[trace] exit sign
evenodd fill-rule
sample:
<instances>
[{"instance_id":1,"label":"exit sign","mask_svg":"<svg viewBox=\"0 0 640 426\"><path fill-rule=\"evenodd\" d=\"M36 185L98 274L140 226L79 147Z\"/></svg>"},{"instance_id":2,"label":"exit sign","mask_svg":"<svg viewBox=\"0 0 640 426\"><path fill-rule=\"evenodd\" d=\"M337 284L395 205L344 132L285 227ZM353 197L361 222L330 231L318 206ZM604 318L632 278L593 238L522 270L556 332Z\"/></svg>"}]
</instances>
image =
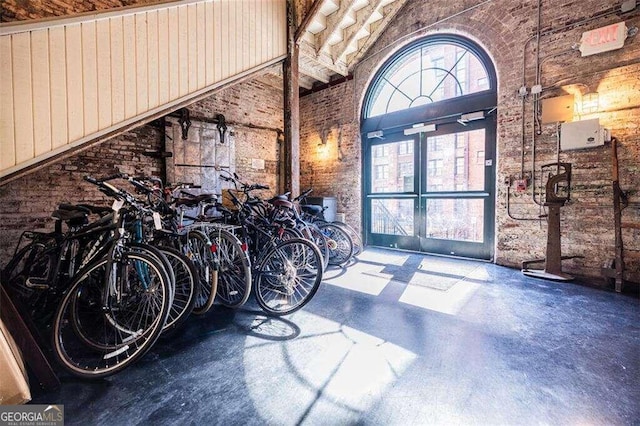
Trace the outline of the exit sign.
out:
<instances>
[{"instance_id":1,"label":"exit sign","mask_svg":"<svg viewBox=\"0 0 640 426\"><path fill-rule=\"evenodd\" d=\"M586 56L618 49L623 47L627 34L627 29L624 22L620 22L583 33L580 46L581 56L585 57Z\"/></svg>"}]
</instances>

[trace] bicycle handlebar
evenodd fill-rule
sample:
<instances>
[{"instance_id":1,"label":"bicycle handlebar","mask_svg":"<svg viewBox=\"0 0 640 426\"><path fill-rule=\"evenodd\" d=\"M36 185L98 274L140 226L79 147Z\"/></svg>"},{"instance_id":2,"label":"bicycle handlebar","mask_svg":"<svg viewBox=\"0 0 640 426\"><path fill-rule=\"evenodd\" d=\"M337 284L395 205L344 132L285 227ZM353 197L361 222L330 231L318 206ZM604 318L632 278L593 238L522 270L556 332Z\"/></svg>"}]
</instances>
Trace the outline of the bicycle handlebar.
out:
<instances>
[{"instance_id":1,"label":"bicycle handlebar","mask_svg":"<svg viewBox=\"0 0 640 426\"><path fill-rule=\"evenodd\" d=\"M309 189L301 193L301 194L294 198L294 201L298 201L303 199L307 197L313 190L314 189L310 188Z\"/></svg>"}]
</instances>

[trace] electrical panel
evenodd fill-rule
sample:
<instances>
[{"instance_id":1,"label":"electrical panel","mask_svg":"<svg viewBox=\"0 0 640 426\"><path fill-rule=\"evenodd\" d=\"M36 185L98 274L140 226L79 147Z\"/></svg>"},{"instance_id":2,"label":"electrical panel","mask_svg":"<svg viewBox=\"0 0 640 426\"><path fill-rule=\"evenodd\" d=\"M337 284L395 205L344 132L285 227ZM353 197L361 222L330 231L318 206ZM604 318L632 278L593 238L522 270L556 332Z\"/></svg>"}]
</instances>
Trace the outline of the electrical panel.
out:
<instances>
[{"instance_id":1,"label":"electrical panel","mask_svg":"<svg viewBox=\"0 0 640 426\"><path fill-rule=\"evenodd\" d=\"M542 111L541 122L544 124L548 123L567 122L572 122L574 115L574 96L570 94L551 98L542 99L541 104Z\"/></svg>"},{"instance_id":2,"label":"electrical panel","mask_svg":"<svg viewBox=\"0 0 640 426\"><path fill-rule=\"evenodd\" d=\"M590 148L601 146L610 139L608 130L600 126L598 117L595 119L585 120L566 123L561 124L560 146L562 151Z\"/></svg>"}]
</instances>

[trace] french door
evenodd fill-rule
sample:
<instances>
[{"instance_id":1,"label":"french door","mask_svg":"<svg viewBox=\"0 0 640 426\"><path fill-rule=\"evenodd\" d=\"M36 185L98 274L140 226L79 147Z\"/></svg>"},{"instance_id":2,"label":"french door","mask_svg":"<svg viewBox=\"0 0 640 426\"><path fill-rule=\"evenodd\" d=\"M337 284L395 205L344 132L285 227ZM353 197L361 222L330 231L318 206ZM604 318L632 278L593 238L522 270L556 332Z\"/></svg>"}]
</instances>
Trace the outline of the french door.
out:
<instances>
[{"instance_id":1,"label":"french door","mask_svg":"<svg viewBox=\"0 0 640 426\"><path fill-rule=\"evenodd\" d=\"M495 117L491 115L481 120L461 124L457 122L439 125L435 131L410 134L411 128L384 135L381 139L367 140L368 148L365 152L365 235L367 243L371 245L482 259L491 259L493 255L495 207Z\"/></svg>"}]
</instances>

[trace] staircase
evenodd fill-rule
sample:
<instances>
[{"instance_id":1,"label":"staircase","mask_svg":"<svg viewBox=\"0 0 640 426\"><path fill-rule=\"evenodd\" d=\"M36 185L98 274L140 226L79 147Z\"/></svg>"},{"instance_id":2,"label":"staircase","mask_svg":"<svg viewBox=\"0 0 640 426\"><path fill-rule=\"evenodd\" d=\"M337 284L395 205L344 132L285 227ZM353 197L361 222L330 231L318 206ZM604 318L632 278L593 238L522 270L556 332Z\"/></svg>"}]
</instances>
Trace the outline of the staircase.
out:
<instances>
[{"instance_id":1,"label":"staircase","mask_svg":"<svg viewBox=\"0 0 640 426\"><path fill-rule=\"evenodd\" d=\"M26 169L42 164L83 145L101 140L161 116L208 94L217 88L281 61L286 55L286 0L188 0L143 7L115 9L107 12L81 15L62 19L25 22L0 26L0 185Z\"/></svg>"}]
</instances>

